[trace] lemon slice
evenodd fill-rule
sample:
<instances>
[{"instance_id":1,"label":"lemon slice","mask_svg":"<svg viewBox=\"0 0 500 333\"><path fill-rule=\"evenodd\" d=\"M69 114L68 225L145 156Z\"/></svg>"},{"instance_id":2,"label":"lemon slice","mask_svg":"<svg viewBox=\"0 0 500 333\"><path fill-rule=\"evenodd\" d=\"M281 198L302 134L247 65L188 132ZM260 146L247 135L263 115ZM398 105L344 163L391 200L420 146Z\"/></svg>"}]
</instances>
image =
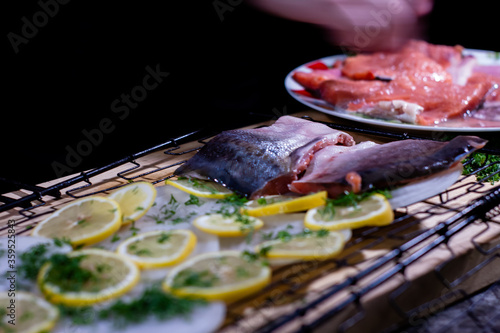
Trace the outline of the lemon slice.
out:
<instances>
[{"instance_id":1,"label":"lemon slice","mask_svg":"<svg viewBox=\"0 0 500 333\"><path fill-rule=\"evenodd\" d=\"M163 283L163 288L167 291L180 296L199 297L211 301L219 300L229 302L239 299L254 293L263 288L271 281L271 269L265 265L259 259L252 260L246 259L240 251L224 251L204 253L187 260L174 268L170 271Z\"/></svg>"},{"instance_id":2,"label":"lemon slice","mask_svg":"<svg viewBox=\"0 0 500 333\"><path fill-rule=\"evenodd\" d=\"M241 208L241 211L251 216L263 216L304 211L319 206L324 205L327 197L327 191L322 191L312 194L298 197L294 196L279 195L267 196L247 202L244 207Z\"/></svg>"},{"instance_id":3,"label":"lemon slice","mask_svg":"<svg viewBox=\"0 0 500 333\"><path fill-rule=\"evenodd\" d=\"M143 269L156 268L174 265L182 261L192 252L196 245L196 236L189 230L179 230L164 231L161 230L142 233L127 239L117 247L117 253L121 254L126 256L138 265L138 267Z\"/></svg>"},{"instance_id":4,"label":"lemon slice","mask_svg":"<svg viewBox=\"0 0 500 333\"><path fill-rule=\"evenodd\" d=\"M151 207L154 203L157 193L156 188L151 184L147 182L134 182L136 183L131 183L120 188L111 193L108 197L118 202L122 212L122 224L124 225L132 223L142 217Z\"/></svg>"},{"instance_id":5,"label":"lemon slice","mask_svg":"<svg viewBox=\"0 0 500 333\"><path fill-rule=\"evenodd\" d=\"M353 206L334 206L332 210L324 211L324 206L311 209L305 214L304 226L312 230L326 229L330 230L353 229L368 226L381 226L389 224L393 221L394 217L393 211L386 197L380 194L374 194Z\"/></svg>"},{"instance_id":6,"label":"lemon slice","mask_svg":"<svg viewBox=\"0 0 500 333\"><path fill-rule=\"evenodd\" d=\"M133 262L124 256L109 251L98 249L84 249L68 253L66 257L70 259L81 259L74 268L65 275L64 268L54 265L53 261L45 263L40 270L37 280L41 290L49 301L56 304L62 304L68 306L84 306L93 304L121 296L127 292L136 285L140 277L139 270ZM64 264L69 268L70 264Z\"/></svg>"},{"instance_id":7,"label":"lemon slice","mask_svg":"<svg viewBox=\"0 0 500 333\"><path fill-rule=\"evenodd\" d=\"M27 292L16 291L15 296L9 297L7 292L0 294L0 305L5 313L2 317L3 322L0 326L7 328L4 332L11 332L10 328L17 333L29 333L48 332L54 327L59 317L59 312L57 308L49 303L44 299Z\"/></svg>"},{"instance_id":8,"label":"lemon slice","mask_svg":"<svg viewBox=\"0 0 500 333\"><path fill-rule=\"evenodd\" d=\"M189 178L181 177L177 179L167 179L165 183L173 186L183 191L196 196L201 197L219 199L225 198L234 194L232 191L221 185L212 181L199 179L195 178Z\"/></svg>"},{"instance_id":9,"label":"lemon slice","mask_svg":"<svg viewBox=\"0 0 500 333\"><path fill-rule=\"evenodd\" d=\"M193 225L202 231L222 237L233 237L244 236L251 232L259 229L263 227L264 223L262 220L251 216L240 214L235 214L227 216L214 213L216 214L210 214L199 216L193 221Z\"/></svg>"},{"instance_id":10,"label":"lemon slice","mask_svg":"<svg viewBox=\"0 0 500 333\"><path fill-rule=\"evenodd\" d=\"M118 230L121 225L121 211L117 202L107 197L89 196L74 201L66 205L38 224L33 230L32 235L53 238L68 238L73 246L86 245L94 244L103 240Z\"/></svg>"},{"instance_id":11,"label":"lemon slice","mask_svg":"<svg viewBox=\"0 0 500 333\"><path fill-rule=\"evenodd\" d=\"M324 230L316 231L303 235L297 235L287 240L281 240L281 239L266 241L256 246L255 251L264 255L270 259L287 259L310 260L322 260L334 257L340 253L343 249L345 244L345 237L341 232Z\"/></svg>"}]
</instances>

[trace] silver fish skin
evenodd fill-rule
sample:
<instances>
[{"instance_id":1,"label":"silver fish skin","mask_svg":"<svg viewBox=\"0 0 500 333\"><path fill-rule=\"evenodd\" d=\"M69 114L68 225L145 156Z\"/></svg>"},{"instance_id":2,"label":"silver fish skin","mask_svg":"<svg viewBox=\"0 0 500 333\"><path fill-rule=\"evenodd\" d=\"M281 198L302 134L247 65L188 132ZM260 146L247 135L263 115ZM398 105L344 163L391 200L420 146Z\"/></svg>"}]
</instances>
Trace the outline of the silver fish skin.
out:
<instances>
[{"instance_id":1,"label":"silver fish skin","mask_svg":"<svg viewBox=\"0 0 500 333\"><path fill-rule=\"evenodd\" d=\"M240 194L253 198L263 195L282 194L290 192L288 186L292 181L297 179L297 175L304 171L312 158L315 152L329 145L343 145L350 146L355 144L354 139L346 133L332 129L326 125L290 116L282 116L271 126L252 129L243 129L224 131L209 141L200 151L174 172L175 175L208 179L215 181Z\"/></svg>"},{"instance_id":2,"label":"silver fish skin","mask_svg":"<svg viewBox=\"0 0 500 333\"><path fill-rule=\"evenodd\" d=\"M376 145L362 149L352 149L329 156L323 156L329 149L324 149L316 154L311 163L311 167L302 178L291 183L290 188L293 192L304 194L325 190L332 199L347 191L357 193L377 189L391 189L418 179L424 178L453 167L474 151L483 147L488 141L474 136L459 136L448 142L440 142L429 140L405 140Z\"/></svg>"}]
</instances>

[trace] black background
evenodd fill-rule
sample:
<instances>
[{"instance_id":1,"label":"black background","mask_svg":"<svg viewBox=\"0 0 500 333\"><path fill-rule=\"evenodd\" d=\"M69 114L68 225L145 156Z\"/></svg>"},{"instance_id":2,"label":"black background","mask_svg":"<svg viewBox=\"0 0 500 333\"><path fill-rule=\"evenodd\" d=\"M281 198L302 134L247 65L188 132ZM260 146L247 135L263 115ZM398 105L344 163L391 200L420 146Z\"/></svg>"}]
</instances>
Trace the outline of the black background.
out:
<instances>
[{"instance_id":1,"label":"black background","mask_svg":"<svg viewBox=\"0 0 500 333\"><path fill-rule=\"evenodd\" d=\"M221 128L230 128L257 121L280 114L300 111L306 108L286 94L283 83L286 74L294 68L313 59L340 53L340 48L326 41L320 28L311 25L279 18L259 11L243 2L220 0L231 8L220 16L214 7L214 1L143 2L106 4L74 0L59 5L58 12L39 28L37 34L15 52L8 38L9 33L21 34L23 16L33 23L33 15L42 10L38 1L20 1L9 5L3 11L5 25L4 40L5 67L3 95L0 176L33 184L58 177L53 167L54 162L65 164L68 147L75 149L86 138L81 131L96 129L103 118L108 118L114 126L71 171L76 172L100 165L160 143L184 133L209 125ZM432 13L424 19L427 40L436 43L499 51L497 11L493 1L462 1L438 0ZM170 73L157 88L148 92L147 97L122 120L111 109L112 102L142 83L148 66Z\"/></svg>"}]
</instances>

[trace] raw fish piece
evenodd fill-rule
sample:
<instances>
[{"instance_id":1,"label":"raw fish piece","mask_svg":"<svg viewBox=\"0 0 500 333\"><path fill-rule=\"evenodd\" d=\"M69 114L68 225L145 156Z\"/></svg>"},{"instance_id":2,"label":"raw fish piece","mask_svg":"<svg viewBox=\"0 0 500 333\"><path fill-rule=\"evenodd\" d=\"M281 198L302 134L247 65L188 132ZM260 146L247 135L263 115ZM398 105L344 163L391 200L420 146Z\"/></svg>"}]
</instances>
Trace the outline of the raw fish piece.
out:
<instances>
[{"instance_id":1,"label":"raw fish piece","mask_svg":"<svg viewBox=\"0 0 500 333\"><path fill-rule=\"evenodd\" d=\"M373 80L379 77L394 79L400 77L411 75L417 76L419 80L426 82L429 81L448 82L452 82L452 77L443 66L433 59L429 58L427 55L409 48L404 48L402 51L395 53L380 52L371 54L363 54L346 58L342 70L342 75L354 80Z\"/></svg>"},{"instance_id":2,"label":"raw fish piece","mask_svg":"<svg viewBox=\"0 0 500 333\"><path fill-rule=\"evenodd\" d=\"M459 136L448 142L439 142L428 140L409 140L397 141L356 150L349 150L326 158L320 153L316 154L310 165L315 167L307 170L305 176L289 185L292 191L303 194L320 191L327 190L330 197L335 197L346 191L357 193L374 189L392 188L411 181L432 175L438 172L451 168L472 152L483 147L488 141L474 136ZM317 162L321 157L326 163Z\"/></svg>"},{"instance_id":3,"label":"raw fish piece","mask_svg":"<svg viewBox=\"0 0 500 333\"><path fill-rule=\"evenodd\" d=\"M339 68L335 68L331 69L314 70L311 72L302 72L298 71L293 74L293 79L310 91L316 91L324 81L332 79L337 79L341 76L341 72Z\"/></svg>"},{"instance_id":4,"label":"raw fish piece","mask_svg":"<svg viewBox=\"0 0 500 333\"><path fill-rule=\"evenodd\" d=\"M483 82L471 81L463 86L447 82L435 81L422 82L415 76L404 77L398 77L388 82L384 82L372 80L352 80L348 83L338 80L327 80L321 84L320 93L322 98L333 105L352 111L369 114L375 114L381 118L413 121L418 124L425 125L437 124L451 118L459 116L476 109L491 86ZM412 113L400 118L395 117L396 113L389 109L384 114L384 109L379 106L379 102L392 101L396 100L411 103L422 108L418 113L413 112L415 108L408 108Z\"/></svg>"},{"instance_id":5,"label":"raw fish piece","mask_svg":"<svg viewBox=\"0 0 500 333\"><path fill-rule=\"evenodd\" d=\"M469 115L483 106L483 102L496 101L499 93L491 90L492 86L499 83L494 74L498 72L498 66L481 67L477 66L475 57L462 55L463 48L459 46L432 45L423 41L411 40L399 52L379 52L368 54L360 54L335 63L335 68L318 70L306 73L298 71L293 74L293 78L313 96L322 99L337 108L373 117L422 125L435 125ZM484 104L489 109L492 105Z\"/></svg>"},{"instance_id":6,"label":"raw fish piece","mask_svg":"<svg viewBox=\"0 0 500 333\"><path fill-rule=\"evenodd\" d=\"M343 132L332 129L325 125L289 116L282 116L272 126L254 129L232 130L223 132L213 138L194 156L175 171L175 175L188 176L213 180L236 192L247 196L256 197L260 195L281 194L289 192L288 186L292 181L297 179L297 175L304 171L316 151L330 145L354 145L354 141L351 136Z\"/></svg>"}]
</instances>

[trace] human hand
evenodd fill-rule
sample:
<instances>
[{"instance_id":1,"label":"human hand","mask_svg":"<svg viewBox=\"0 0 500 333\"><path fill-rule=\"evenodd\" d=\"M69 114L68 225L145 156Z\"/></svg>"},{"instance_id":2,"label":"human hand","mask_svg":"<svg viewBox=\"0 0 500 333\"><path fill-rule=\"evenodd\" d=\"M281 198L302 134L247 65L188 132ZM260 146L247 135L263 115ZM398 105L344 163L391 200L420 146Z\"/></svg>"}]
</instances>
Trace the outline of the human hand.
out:
<instances>
[{"instance_id":1,"label":"human hand","mask_svg":"<svg viewBox=\"0 0 500 333\"><path fill-rule=\"evenodd\" d=\"M356 51L368 51L389 50L398 48L410 38L418 38L421 31L418 18L432 11L433 0L248 0L263 11L293 20L311 23L323 27L328 37L333 43L342 47Z\"/></svg>"}]
</instances>

